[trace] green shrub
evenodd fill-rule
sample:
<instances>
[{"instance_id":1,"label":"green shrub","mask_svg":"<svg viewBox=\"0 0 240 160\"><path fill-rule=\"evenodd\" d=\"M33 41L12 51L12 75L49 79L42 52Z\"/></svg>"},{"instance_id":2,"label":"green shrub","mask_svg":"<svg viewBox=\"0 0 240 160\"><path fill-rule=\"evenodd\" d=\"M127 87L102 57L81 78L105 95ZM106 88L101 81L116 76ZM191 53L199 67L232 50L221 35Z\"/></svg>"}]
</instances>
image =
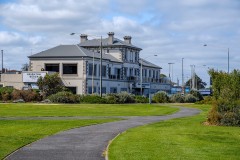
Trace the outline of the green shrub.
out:
<instances>
[{"instance_id":1,"label":"green shrub","mask_svg":"<svg viewBox=\"0 0 240 160\"><path fill-rule=\"evenodd\" d=\"M16 90L16 89L11 93L12 99L13 100L23 99L22 98L21 91L20 90Z\"/></svg>"},{"instance_id":2,"label":"green shrub","mask_svg":"<svg viewBox=\"0 0 240 160\"><path fill-rule=\"evenodd\" d=\"M81 95L80 98L80 103L85 103L96 104L100 103L98 104L102 104L106 103L106 100L98 95L94 94L92 95Z\"/></svg>"},{"instance_id":3,"label":"green shrub","mask_svg":"<svg viewBox=\"0 0 240 160\"><path fill-rule=\"evenodd\" d=\"M134 95L127 92L122 92L118 93L112 93L108 94L103 98L105 98L107 103L110 104L116 104L131 103L135 103Z\"/></svg>"},{"instance_id":4,"label":"green shrub","mask_svg":"<svg viewBox=\"0 0 240 160\"><path fill-rule=\"evenodd\" d=\"M175 94L170 97L170 101L174 103L184 103L184 96L183 96L179 93L177 94Z\"/></svg>"},{"instance_id":5,"label":"green shrub","mask_svg":"<svg viewBox=\"0 0 240 160\"><path fill-rule=\"evenodd\" d=\"M166 92L162 91L158 92L154 95L152 99L153 99L154 102L159 103L165 103L169 102L169 98Z\"/></svg>"},{"instance_id":6,"label":"green shrub","mask_svg":"<svg viewBox=\"0 0 240 160\"><path fill-rule=\"evenodd\" d=\"M213 104L213 106L209 112L208 115L208 120L207 121L212 125L218 125L220 123L221 117L220 113L218 112L218 108L217 104Z\"/></svg>"},{"instance_id":7,"label":"green shrub","mask_svg":"<svg viewBox=\"0 0 240 160\"><path fill-rule=\"evenodd\" d=\"M22 99L26 102L41 101L41 97L39 93L33 90L19 90L15 89L11 94L12 100L15 100Z\"/></svg>"},{"instance_id":8,"label":"green shrub","mask_svg":"<svg viewBox=\"0 0 240 160\"><path fill-rule=\"evenodd\" d=\"M126 92L121 92L117 94L118 99L118 103L135 103L134 95L130 93Z\"/></svg>"},{"instance_id":9,"label":"green shrub","mask_svg":"<svg viewBox=\"0 0 240 160\"><path fill-rule=\"evenodd\" d=\"M198 104L212 104L213 102L213 97L211 96L205 96L203 100L196 102Z\"/></svg>"},{"instance_id":10,"label":"green shrub","mask_svg":"<svg viewBox=\"0 0 240 160\"><path fill-rule=\"evenodd\" d=\"M233 126L240 126L240 114L236 112L232 112L228 111L229 112L225 112L222 116L220 121L220 125Z\"/></svg>"},{"instance_id":11,"label":"green shrub","mask_svg":"<svg viewBox=\"0 0 240 160\"><path fill-rule=\"evenodd\" d=\"M210 75L212 80L212 84L213 96L216 102L215 102L211 111L215 111L213 112L209 112L208 117L208 122L212 124L219 125L236 126L240 126L240 70L234 70L230 73L228 73L221 71L216 71L212 69L209 72ZM219 115L217 116L219 117L214 119L215 115Z\"/></svg>"},{"instance_id":12,"label":"green shrub","mask_svg":"<svg viewBox=\"0 0 240 160\"><path fill-rule=\"evenodd\" d=\"M50 95L48 98L51 102L58 103L79 103L80 101L80 99L78 95L75 95L70 92L62 91L63 92L59 92L55 94Z\"/></svg>"},{"instance_id":13,"label":"green shrub","mask_svg":"<svg viewBox=\"0 0 240 160\"><path fill-rule=\"evenodd\" d=\"M41 98L40 94L32 90L23 90L19 93L21 93L22 99L24 99L25 102L27 102L40 101L41 99Z\"/></svg>"},{"instance_id":14,"label":"green shrub","mask_svg":"<svg viewBox=\"0 0 240 160\"><path fill-rule=\"evenodd\" d=\"M66 88L65 88L61 79L58 73L53 73L55 74L47 74L43 77L45 78L39 77L39 78L37 82L37 86L38 84L40 91L41 89L42 96L45 98L53 94L57 94L55 93L66 91Z\"/></svg>"},{"instance_id":15,"label":"green shrub","mask_svg":"<svg viewBox=\"0 0 240 160\"><path fill-rule=\"evenodd\" d=\"M195 100L200 101L202 101L204 99L202 95L200 94L201 93L195 90L191 90L190 93L192 95L198 99Z\"/></svg>"},{"instance_id":16,"label":"green shrub","mask_svg":"<svg viewBox=\"0 0 240 160\"><path fill-rule=\"evenodd\" d=\"M210 124L217 125L234 126L240 126L240 103L239 101L231 102L232 103L227 102L223 99L219 99L215 101L214 100L213 106L208 115L208 121Z\"/></svg>"},{"instance_id":17,"label":"green shrub","mask_svg":"<svg viewBox=\"0 0 240 160\"><path fill-rule=\"evenodd\" d=\"M195 103L197 100L197 98L191 94L188 94L184 95L184 102L187 103Z\"/></svg>"},{"instance_id":18,"label":"green shrub","mask_svg":"<svg viewBox=\"0 0 240 160\"><path fill-rule=\"evenodd\" d=\"M111 94L107 94L104 96L104 100L105 99L107 104L117 104L118 102L118 98L116 94L114 93L109 93Z\"/></svg>"},{"instance_id":19,"label":"green shrub","mask_svg":"<svg viewBox=\"0 0 240 160\"><path fill-rule=\"evenodd\" d=\"M147 97L136 95L134 98L136 103L148 103L149 102L149 98Z\"/></svg>"},{"instance_id":20,"label":"green shrub","mask_svg":"<svg viewBox=\"0 0 240 160\"><path fill-rule=\"evenodd\" d=\"M0 90L0 100L6 101L11 100L11 93L12 93L14 89L10 87L1 87Z\"/></svg>"}]
</instances>

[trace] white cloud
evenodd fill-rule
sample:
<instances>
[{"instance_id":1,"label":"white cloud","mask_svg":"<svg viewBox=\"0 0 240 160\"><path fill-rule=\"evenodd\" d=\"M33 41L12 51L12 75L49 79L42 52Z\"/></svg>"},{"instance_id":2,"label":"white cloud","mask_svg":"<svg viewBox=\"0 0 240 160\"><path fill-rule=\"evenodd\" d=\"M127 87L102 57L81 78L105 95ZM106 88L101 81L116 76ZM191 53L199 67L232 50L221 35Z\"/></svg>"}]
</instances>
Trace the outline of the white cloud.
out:
<instances>
[{"instance_id":1,"label":"white cloud","mask_svg":"<svg viewBox=\"0 0 240 160\"><path fill-rule=\"evenodd\" d=\"M226 69L226 51L219 48L230 48L231 62L230 69L239 68L238 64L240 48L238 48L240 40L240 32L239 28L240 24L239 11L240 4L239 0L170 0L155 1L153 0L136 1L130 2L126 0L117 1L109 0L89 0L85 1L71 0L20 0L15 2L3 4L0 7L1 11L0 16L0 25L3 26L0 31L0 43L3 48L8 54L9 65L14 65L27 61L27 57L31 52L36 53L50 48L60 44L70 44L79 42L79 36L70 36L69 33L73 32L94 34L106 36L109 31L115 32L115 36L121 39L126 35L132 36L132 43L142 48L141 56L145 57L150 54L158 54L158 57L148 59L163 67L163 73L168 73L168 62L174 62L176 75L181 75L181 58L185 57L184 62L186 74L190 74L190 64L194 64L200 66L204 64L217 68ZM222 47L203 47L203 43L214 44ZM198 70L205 75L206 69ZM18 61L15 60L14 56L20 57Z\"/></svg>"}]
</instances>

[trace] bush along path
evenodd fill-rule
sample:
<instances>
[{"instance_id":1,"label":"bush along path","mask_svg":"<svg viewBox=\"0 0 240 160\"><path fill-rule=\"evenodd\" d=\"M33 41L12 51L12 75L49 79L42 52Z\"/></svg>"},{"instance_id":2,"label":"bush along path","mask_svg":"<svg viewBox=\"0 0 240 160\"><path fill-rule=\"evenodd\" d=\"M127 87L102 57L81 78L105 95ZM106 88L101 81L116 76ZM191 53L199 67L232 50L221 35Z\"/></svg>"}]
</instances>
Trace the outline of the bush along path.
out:
<instances>
[{"instance_id":1,"label":"bush along path","mask_svg":"<svg viewBox=\"0 0 240 160\"><path fill-rule=\"evenodd\" d=\"M110 140L112 139L120 133L130 128L152 123L165 120L176 118L191 116L195 115L200 113L200 110L189 108L180 107L180 111L176 113L171 115L161 116L149 116L141 117L139 116L130 118L125 120L96 125L79 128L73 129L59 133L55 135L47 137L24 147L9 155L6 159L11 160L17 160L21 159L28 160L65 160L67 159L72 160L78 159L79 160L98 160L105 159L103 153L107 146Z\"/></svg>"}]
</instances>

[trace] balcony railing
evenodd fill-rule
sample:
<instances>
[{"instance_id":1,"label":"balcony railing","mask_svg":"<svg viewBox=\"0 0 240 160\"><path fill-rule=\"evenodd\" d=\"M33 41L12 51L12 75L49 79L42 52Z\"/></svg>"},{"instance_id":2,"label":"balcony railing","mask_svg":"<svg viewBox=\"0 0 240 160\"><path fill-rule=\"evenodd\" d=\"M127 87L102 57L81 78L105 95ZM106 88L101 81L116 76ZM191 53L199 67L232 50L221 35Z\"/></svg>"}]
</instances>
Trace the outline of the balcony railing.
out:
<instances>
[{"instance_id":1,"label":"balcony railing","mask_svg":"<svg viewBox=\"0 0 240 160\"><path fill-rule=\"evenodd\" d=\"M120 79L120 75L109 75L109 79Z\"/></svg>"},{"instance_id":2,"label":"balcony railing","mask_svg":"<svg viewBox=\"0 0 240 160\"><path fill-rule=\"evenodd\" d=\"M152 78L147 77L143 77L142 82L147 82L160 83L161 82L160 79Z\"/></svg>"}]
</instances>

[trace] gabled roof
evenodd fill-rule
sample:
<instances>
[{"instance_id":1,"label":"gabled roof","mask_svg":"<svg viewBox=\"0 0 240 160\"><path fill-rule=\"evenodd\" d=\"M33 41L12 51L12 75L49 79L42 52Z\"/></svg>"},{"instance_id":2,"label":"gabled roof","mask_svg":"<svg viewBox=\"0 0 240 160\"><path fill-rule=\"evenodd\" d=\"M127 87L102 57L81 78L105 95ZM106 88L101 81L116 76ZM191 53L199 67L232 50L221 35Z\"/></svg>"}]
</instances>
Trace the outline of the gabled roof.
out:
<instances>
[{"instance_id":1,"label":"gabled roof","mask_svg":"<svg viewBox=\"0 0 240 160\"><path fill-rule=\"evenodd\" d=\"M106 39L102 39L102 42L103 47L108 46L124 46L134 48L139 50L143 50L142 49L131 44L125 42L117 38L114 38L113 40L113 44L109 44L108 42L108 38L104 38ZM87 40L83 42L80 43L79 46L86 47L95 47L99 46L100 48L100 42L101 40L99 39L94 39L90 40Z\"/></svg>"},{"instance_id":2,"label":"gabled roof","mask_svg":"<svg viewBox=\"0 0 240 160\"><path fill-rule=\"evenodd\" d=\"M65 58L90 57L100 58L100 53L96 53L79 46L80 45L60 45L55 47L41 52L27 57L30 58ZM114 57L109 54L103 54L102 57L104 59L111 60L109 61L121 62L120 60Z\"/></svg>"},{"instance_id":3,"label":"gabled roof","mask_svg":"<svg viewBox=\"0 0 240 160\"><path fill-rule=\"evenodd\" d=\"M141 62L143 66L156 68L163 69L161 67L152 63L141 58L140 57L139 62L141 66Z\"/></svg>"}]
</instances>

